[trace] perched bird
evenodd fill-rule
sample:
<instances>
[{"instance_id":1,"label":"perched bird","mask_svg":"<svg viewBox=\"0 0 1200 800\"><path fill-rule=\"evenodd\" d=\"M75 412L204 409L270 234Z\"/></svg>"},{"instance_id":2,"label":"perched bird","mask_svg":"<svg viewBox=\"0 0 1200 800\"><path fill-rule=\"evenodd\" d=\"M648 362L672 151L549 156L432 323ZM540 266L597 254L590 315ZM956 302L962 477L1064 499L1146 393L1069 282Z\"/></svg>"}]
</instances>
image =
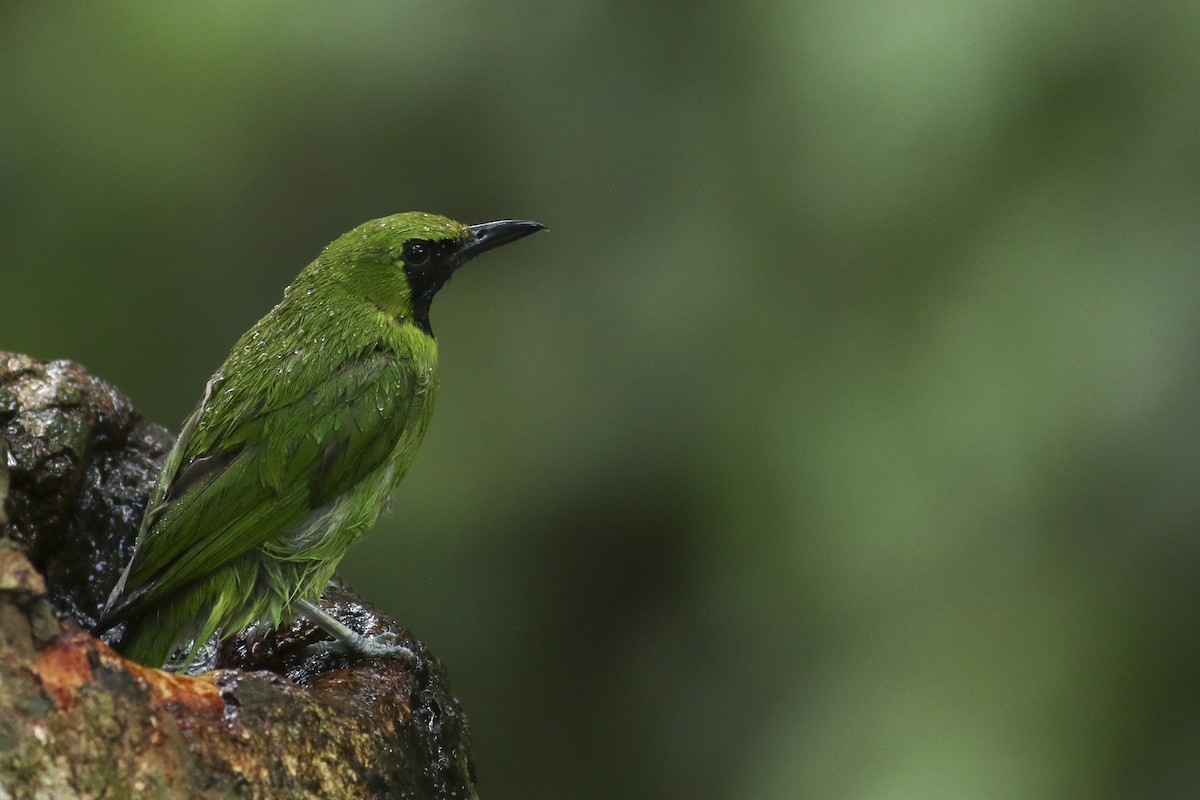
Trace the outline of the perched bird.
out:
<instances>
[{"instance_id":1,"label":"perched bird","mask_svg":"<svg viewBox=\"0 0 1200 800\"><path fill-rule=\"evenodd\" d=\"M128 658L157 668L188 669L201 646L215 636L229 637L255 624L276 625L300 611L349 648L368 655L407 652L382 637L362 637L320 610L315 604L347 548L370 528L412 462L431 415L436 385L437 347L428 317L433 296L462 264L483 252L541 230L539 223L508 219L471 226L426 213L403 213L365 223L330 243L285 291L282 301L240 338L210 381L164 464L144 515L131 559L110 596L101 617L101 629L127 623L118 646Z\"/></svg>"}]
</instances>

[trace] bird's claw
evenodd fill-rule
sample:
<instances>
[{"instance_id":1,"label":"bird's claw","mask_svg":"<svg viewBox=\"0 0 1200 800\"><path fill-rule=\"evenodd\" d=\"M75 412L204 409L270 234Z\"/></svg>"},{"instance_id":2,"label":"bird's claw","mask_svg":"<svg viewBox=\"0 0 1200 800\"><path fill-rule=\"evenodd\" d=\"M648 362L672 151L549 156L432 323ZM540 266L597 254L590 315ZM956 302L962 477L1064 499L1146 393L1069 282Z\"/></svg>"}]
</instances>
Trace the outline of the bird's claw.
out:
<instances>
[{"instance_id":1,"label":"bird's claw","mask_svg":"<svg viewBox=\"0 0 1200 800\"><path fill-rule=\"evenodd\" d=\"M329 639L309 646L305 651L311 655L318 655L328 653L353 654L364 658L397 657L411 663L416 659L412 649L399 643L400 637L393 633L384 633L371 636L356 634L351 637Z\"/></svg>"}]
</instances>

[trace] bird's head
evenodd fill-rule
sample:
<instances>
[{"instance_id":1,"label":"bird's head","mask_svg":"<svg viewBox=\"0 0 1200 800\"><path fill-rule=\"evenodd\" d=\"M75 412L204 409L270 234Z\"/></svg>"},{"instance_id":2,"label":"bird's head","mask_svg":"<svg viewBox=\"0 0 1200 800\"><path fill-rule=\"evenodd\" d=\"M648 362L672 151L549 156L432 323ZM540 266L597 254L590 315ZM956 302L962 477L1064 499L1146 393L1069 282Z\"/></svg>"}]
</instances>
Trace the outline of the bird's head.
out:
<instances>
[{"instance_id":1,"label":"bird's head","mask_svg":"<svg viewBox=\"0 0 1200 800\"><path fill-rule=\"evenodd\" d=\"M318 260L326 269L335 271L342 282L394 318L410 318L416 326L430 335L429 309L434 296L459 267L479 254L543 229L540 223L523 220L502 220L474 225L466 225L444 217L420 212L406 212L364 223L328 245Z\"/></svg>"}]
</instances>

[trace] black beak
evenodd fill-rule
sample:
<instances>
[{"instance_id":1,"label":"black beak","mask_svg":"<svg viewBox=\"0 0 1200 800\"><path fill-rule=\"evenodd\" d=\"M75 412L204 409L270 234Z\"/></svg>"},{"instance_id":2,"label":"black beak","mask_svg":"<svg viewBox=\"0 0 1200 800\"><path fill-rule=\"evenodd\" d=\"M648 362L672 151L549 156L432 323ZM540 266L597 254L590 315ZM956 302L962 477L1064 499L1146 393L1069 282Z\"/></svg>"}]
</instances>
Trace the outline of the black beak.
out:
<instances>
[{"instance_id":1,"label":"black beak","mask_svg":"<svg viewBox=\"0 0 1200 800\"><path fill-rule=\"evenodd\" d=\"M423 263L420 268L405 267L405 272L413 298L413 320L415 325L429 335L433 335L429 320L429 308L433 297L458 268L471 259L485 252L524 237L544 228L540 223L522 220L500 220L466 227L468 232L461 242L442 240L435 242L435 256L430 264Z\"/></svg>"},{"instance_id":2,"label":"black beak","mask_svg":"<svg viewBox=\"0 0 1200 800\"><path fill-rule=\"evenodd\" d=\"M537 222L524 220L499 220L468 226L470 235L459 250L459 260L460 264L496 247L512 242L543 229L543 225Z\"/></svg>"}]
</instances>

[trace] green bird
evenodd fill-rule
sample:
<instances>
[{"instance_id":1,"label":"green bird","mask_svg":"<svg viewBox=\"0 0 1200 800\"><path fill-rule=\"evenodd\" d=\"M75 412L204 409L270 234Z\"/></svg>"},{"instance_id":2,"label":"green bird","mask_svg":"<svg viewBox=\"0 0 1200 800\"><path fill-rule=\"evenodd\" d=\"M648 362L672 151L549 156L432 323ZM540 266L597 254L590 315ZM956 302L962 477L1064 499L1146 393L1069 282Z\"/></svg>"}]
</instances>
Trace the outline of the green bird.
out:
<instances>
[{"instance_id":1,"label":"green bird","mask_svg":"<svg viewBox=\"0 0 1200 800\"><path fill-rule=\"evenodd\" d=\"M228 637L256 624L278 625L298 612L309 617L344 646L364 655L408 653L385 637L367 637L352 631L315 605L346 549L371 527L412 462L431 416L436 388L437 345L428 319L432 298L460 266L477 255L540 230L540 223L508 219L471 226L427 213L403 213L365 223L330 243L285 291L282 301L240 338L213 377L165 461L140 526L133 555L110 596L99 621L102 630L126 622L118 647L131 660L154 667L189 669L200 647L215 636Z\"/></svg>"}]
</instances>

